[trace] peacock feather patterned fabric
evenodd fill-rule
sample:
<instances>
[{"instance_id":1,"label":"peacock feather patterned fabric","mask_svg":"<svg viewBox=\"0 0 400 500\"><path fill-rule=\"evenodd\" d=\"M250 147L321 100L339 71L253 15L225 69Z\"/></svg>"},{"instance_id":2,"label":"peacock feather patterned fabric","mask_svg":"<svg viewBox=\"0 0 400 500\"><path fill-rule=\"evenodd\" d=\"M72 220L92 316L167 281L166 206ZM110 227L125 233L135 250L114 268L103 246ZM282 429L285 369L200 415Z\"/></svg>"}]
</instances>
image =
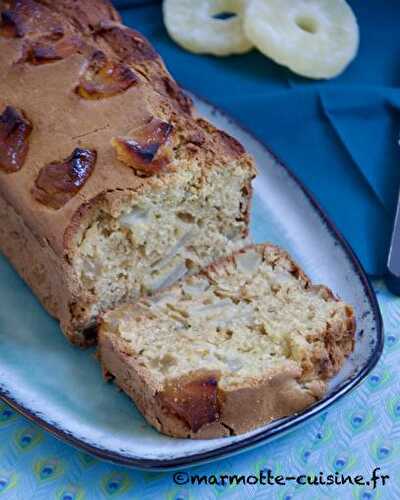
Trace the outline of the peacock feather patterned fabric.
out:
<instances>
[{"instance_id":1,"label":"peacock feather patterned fabric","mask_svg":"<svg viewBox=\"0 0 400 500\"><path fill-rule=\"evenodd\" d=\"M0 500L50 500L133 499L150 500L235 499L318 500L322 499L387 500L400 498L400 300L389 293L381 283L374 283L383 315L385 327L385 347L383 356L377 367L360 387L317 418L278 440L238 456L210 464L181 471L183 473L214 476L229 474L257 475L270 469L274 475L293 476L305 474L318 475L320 471L329 474L369 477L373 470L379 468L380 473L390 476L384 487L380 484L375 488L348 484L339 486L290 484L285 486L203 484L199 486L174 484L172 472L154 473L136 471L106 463L64 444L18 414L6 404L0 402Z\"/></svg>"}]
</instances>

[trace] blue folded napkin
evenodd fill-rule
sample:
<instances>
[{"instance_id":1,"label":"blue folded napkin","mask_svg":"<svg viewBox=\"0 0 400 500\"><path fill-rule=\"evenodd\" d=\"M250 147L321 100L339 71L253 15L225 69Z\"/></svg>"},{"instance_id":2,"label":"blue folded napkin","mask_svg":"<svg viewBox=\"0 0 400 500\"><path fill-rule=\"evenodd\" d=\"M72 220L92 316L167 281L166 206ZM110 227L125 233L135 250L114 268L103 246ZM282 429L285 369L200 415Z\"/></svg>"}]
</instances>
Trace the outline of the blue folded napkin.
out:
<instances>
[{"instance_id":1,"label":"blue folded napkin","mask_svg":"<svg viewBox=\"0 0 400 500\"><path fill-rule=\"evenodd\" d=\"M156 0L127 0L119 3L124 22L145 34L159 51L173 75L184 87L206 98L235 116L269 146L305 184L315 196L357 253L368 273L379 276L384 274L387 254L400 180L400 149L397 145L400 126L400 2L396 0L354 0L350 2L359 21L361 33L361 44L358 56L344 74L331 81L312 81L296 76L255 51L245 55L223 58L194 55L183 50L170 40L163 26L160 3Z\"/></svg>"}]
</instances>

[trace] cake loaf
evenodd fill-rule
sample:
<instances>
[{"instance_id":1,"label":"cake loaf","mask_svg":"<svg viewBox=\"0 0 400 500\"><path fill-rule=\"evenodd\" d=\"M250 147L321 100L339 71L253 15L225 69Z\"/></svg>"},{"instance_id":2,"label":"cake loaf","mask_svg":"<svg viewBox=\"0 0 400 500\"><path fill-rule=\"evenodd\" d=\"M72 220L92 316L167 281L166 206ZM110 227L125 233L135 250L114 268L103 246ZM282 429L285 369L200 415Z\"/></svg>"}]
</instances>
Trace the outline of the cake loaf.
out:
<instances>
[{"instance_id":1,"label":"cake loaf","mask_svg":"<svg viewBox=\"0 0 400 500\"><path fill-rule=\"evenodd\" d=\"M116 305L167 286L188 273L195 273L203 266L243 245L248 233L251 182L255 175L254 162L238 142L195 114L191 101L170 76L158 54L141 34L122 25L118 14L107 0L0 0L0 248L37 295L48 312L58 319L64 332L72 342L83 345L94 342L96 337L96 319L100 313Z\"/></svg>"},{"instance_id":2,"label":"cake loaf","mask_svg":"<svg viewBox=\"0 0 400 500\"><path fill-rule=\"evenodd\" d=\"M163 433L174 437L209 438L244 433L275 419L303 410L325 395L328 380L337 373L354 347L355 320L352 308L334 296L328 288L314 285L283 250L268 244L247 246L233 255L221 259L204 270L147 299L142 299L133 305L125 305L105 315L99 331L99 356L106 376L112 378L131 397L150 424Z\"/></svg>"}]
</instances>

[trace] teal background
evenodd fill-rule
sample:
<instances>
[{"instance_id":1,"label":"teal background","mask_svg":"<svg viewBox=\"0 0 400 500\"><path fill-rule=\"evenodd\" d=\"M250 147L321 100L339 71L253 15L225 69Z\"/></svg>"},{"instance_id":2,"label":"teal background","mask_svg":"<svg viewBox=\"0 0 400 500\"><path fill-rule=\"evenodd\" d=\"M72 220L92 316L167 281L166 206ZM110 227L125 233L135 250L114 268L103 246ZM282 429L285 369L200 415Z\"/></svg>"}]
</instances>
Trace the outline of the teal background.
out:
<instances>
[{"instance_id":1,"label":"teal background","mask_svg":"<svg viewBox=\"0 0 400 500\"><path fill-rule=\"evenodd\" d=\"M386 332L384 353L378 365L360 387L313 421L288 435L260 448L211 464L190 469L190 473L207 474L254 474L263 469L271 469L274 474L292 475L336 471L354 475L363 474L366 478L375 467L381 467L383 473L391 476L386 487L379 486L375 491L359 486L313 487L277 486L205 486L191 487L174 485L171 473L146 473L112 465L89 456L62 443L15 412L5 404L0 403L0 499L15 500L72 500L107 499L176 500L228 498L237 500L257 498L318 500L334 498L369 500L376 499L394 500L400 497L400 375L398 368L400 360L400 299L390 295L378 281L375 286L383 314Z\"/></svg>"}]
</instances>

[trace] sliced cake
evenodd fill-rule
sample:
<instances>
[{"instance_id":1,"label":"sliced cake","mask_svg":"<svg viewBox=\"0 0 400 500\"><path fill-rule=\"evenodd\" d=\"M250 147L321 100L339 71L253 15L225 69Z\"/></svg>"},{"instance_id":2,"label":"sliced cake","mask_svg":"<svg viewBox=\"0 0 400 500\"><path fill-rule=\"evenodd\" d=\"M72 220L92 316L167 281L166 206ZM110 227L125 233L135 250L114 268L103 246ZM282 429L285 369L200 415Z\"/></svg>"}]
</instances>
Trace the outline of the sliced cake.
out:
<instances>
[{"instance_id":1,"label":"sliced cake","mask_svg":"<svg viewBox=\"0 0 400 500\"><path fill-rule=\"evenodd\" d=\"M301 411L321 398L327 389L327 382L338 372L354 345L355 320L352 308L337 298L324 286L314 285L284 251L271 244L247 246L230 257L220 259L198 274L133 305L125 305L105 315L99 331L99 354L104 371L132 398L149 423L161 432L175 437L207 438L244 433L277 418Z\"/></svg>"}]
</instances>

